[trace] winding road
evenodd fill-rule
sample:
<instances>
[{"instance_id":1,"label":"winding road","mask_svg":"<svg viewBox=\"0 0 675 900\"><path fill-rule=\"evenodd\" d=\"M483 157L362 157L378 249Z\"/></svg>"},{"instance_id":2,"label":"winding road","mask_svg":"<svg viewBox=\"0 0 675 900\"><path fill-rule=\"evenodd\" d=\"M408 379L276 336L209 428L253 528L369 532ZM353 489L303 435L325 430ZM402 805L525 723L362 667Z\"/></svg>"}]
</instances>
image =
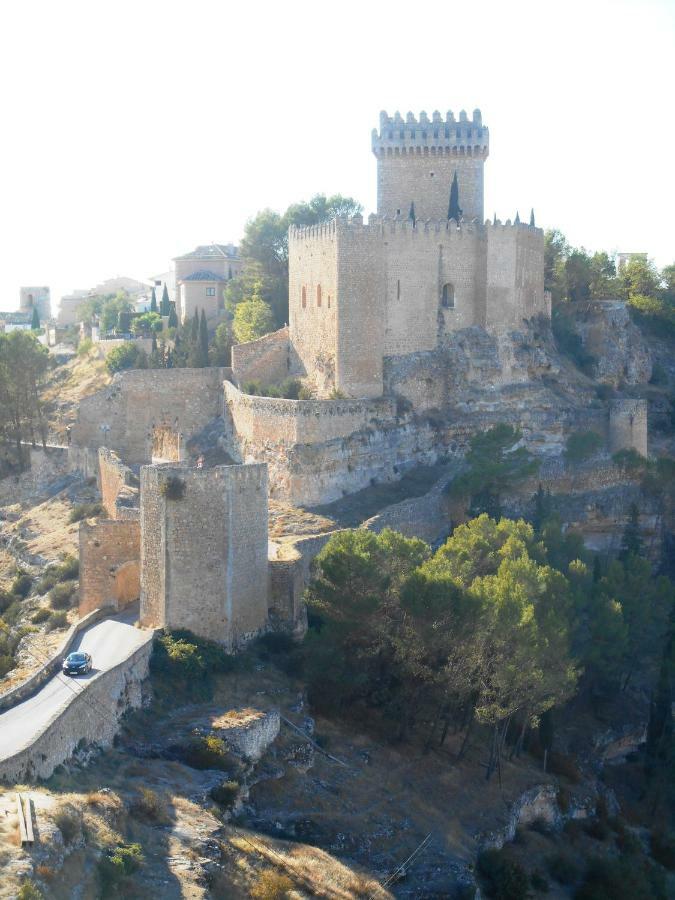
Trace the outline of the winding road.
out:
<instances>
[{"instance_id":1,"label":"winding road","mask_svg":"<svg viewBox=\"0 0 675 900\"><path fill-rule=\"evenodd\" d=\"M152 638L152 632L134 627L137 614L135 610L98 622L79 635L70 651L83 650L91 653L93 666L92 671L83 676L69 677L59 672L46 682L34 695L13 707L0 713L0 761L12 756L30 745L63 708L67 707L76 695L87 689L88 683L127 658L135 650Z\"/></svg>"}]
</instances>

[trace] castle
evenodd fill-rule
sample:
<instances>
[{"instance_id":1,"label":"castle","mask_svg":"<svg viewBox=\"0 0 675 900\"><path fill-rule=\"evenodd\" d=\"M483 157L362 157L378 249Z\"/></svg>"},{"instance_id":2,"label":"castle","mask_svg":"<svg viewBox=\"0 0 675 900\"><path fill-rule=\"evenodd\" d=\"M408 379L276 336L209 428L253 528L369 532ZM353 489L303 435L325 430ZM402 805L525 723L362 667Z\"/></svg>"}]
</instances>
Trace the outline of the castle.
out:
<instances>
[{"instance_id":1,"label":"castle","mask_svg":"<svg viewBox=\"0 0 675 900\"><path fill-rule=\"evenodd\" d=\"M267 540L268 497L300 506L322 505L379 482L396 481L409 469L461 457L472 434L506 419L516 423L533 453L560 457L568 423L580 421L576 401L551 390L543 377L553 364L538 330L550 336L550 298L544 290L544 239L534 224L483 222L483 170L489 150L488 132L477 109L469 122L466 113L415 117L383 114L371 138L378 169L378 211L365 223L360 215L289 232L289 327L233 348L230 368L136 370L118 373L108 387L82 401L69 450L85 475L96 471L109 519L81 529L81 612L108 603L121 606L140 593L142 623L153 627L188 628L233 648L271 624L300 632L304 621L302 598L311 560L329 535L312 536L280 556ZM585 426L608 431L612 451L630 446L646 454L647 419L644 403L617 401L609 411L592 404L581 413ZM200 248L182 259L176 273L186 314L229 274L232 257L214 250L206 261ZM432 542L449 526L446 493L440 488L416 504L379 519ZM276 383L290 376L302 378L313 398L296 400L249 395L240 389L247 380ZM196 469L190 465L190 440L206 436L233 464ZM128 467L141 467L139 480Z\"/></svg>"}]
</instances>

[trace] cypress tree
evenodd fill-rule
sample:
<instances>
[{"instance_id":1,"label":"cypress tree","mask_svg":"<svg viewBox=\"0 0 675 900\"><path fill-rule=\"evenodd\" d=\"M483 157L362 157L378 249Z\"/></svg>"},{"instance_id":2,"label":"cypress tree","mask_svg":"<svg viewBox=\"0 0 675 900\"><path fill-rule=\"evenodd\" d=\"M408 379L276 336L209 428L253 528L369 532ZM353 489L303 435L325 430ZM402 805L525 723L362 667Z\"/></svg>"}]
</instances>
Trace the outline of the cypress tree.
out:
<instances>
[{"instance_id":1,"label":"cypress tree","mask_svg":"<svg viewBox=\"0 0 675 900\"><path fill-rule=\"evenodd\" d=\"M33 306L32 318L31 323L31 330L36 331L40 329L40 319L38 309L36 306Z\"/></svg>"},{"instance_id":2,"label":"cypress tree","mask_svg":"<svg viewBox=\"0 0 675 900\"><path fill-rule=\"evenodd\" d=\"M196 347L198 343L199 337L199 313L197 309L195 309L194 317L193 317L191 325L190 338L190 343L192 347Z\"/></svg>"},{"instance_id":3,"label":"cypress tree","mask_svg":"<svg viewBox=\"0 0 675 900\"><path fill-rule=\"evenodd\" d=\"M413 226L415 226L416 222L415 209L414 205L414 201L411 201L411 202L408 219L411 221Z\"/></svg>"},{"instance_id":4,"label":"cypress tree","mask_svg":"<svg viewBox=\"0 0 675 900\"><path fill-rule=\"evenodd\" d=\"M493 215L493 225L496 225L497 223L497 221L496 210Z\"/></svg>"},{"instance_id":5,"label":"cypress tree","mask_svg":"<svg viewBox=\"0 0 675 900\"><path fill-rule=\"evenodd\" d=\"M204 309L202 307L199 328L199 354L201 366L204 367L208 366L208 334L206 318Z\"/></svg>"},{"instance_id":6,"label":"cypress tree","mask_svg":"<svg viewBox=\"0 0 675 900\"><path fill-rule=\"evenodd\" d=\"M458 183L457 178L457 172L455 171L450 191L450 195L448 213L448 219L453 219L459 222L462 214L462 211L459 205Z\"/></svg>"},{"instance_id":7,"label":"cypress tree","mask_svg":"<svg viewBox=\"0 0 675 900\"><path fill-rule=\"evenodd\" d=\"M168 327L172 327L174 328L178 327L178 320L176 310L176 303L169 303L168 322Z\"/></svg>"},{"instance_id":8,"label":"cypress tree","mask_svg":"<svg viewBox=\"0 0 675 900\"><path fill-rule=\"evenodd\" d=\"M155 287L153 285L151 293L151 298L150 311L157 313L158 309Z\"/></svg>"},{"instance_id":9,"label":"cypress tree","mask_svg":"<svg viewBox=\"0 0 675 900\"><path fill-rule=\"evenodd\" d=\"M170 303L167 286L165 282L163 288L162 298L160 306L160 314L163 316L169 316L170 312Z\"/></svg>"},{"instance_id":10,"label":"cypress tree","mask_svg":"<svg viewBox=\"0 0 675 900\"><path fill-rule=\"evenodd\" d=\"M519 213L517 210L515 220L514 219L514 224L520 224L520 220Z\"/></svg>"},{"instance_id":11,"label":"cypress tree","mask_svg":"<svg viewBox=\"0 0 675 900\"><path fill-rule=\"evenodd\" d=\"M535 227L535 217L533 207L531 210L530 221L529 223L531 227Z\"/></svg>"},{"instance_id":12,"label":"cypress tree","mask_svg":"<svg viewBox=\"0 0 675 900\"><path fill-rule=\"evenodd\" d=\"M636 504L632 503L629 509L629 518L623 533L621 548L619 555L619 559L624 562L631 556L642 556L643 552L643 542L640 534L639 521L639 510Z\"/></svg>"}]
</instances>

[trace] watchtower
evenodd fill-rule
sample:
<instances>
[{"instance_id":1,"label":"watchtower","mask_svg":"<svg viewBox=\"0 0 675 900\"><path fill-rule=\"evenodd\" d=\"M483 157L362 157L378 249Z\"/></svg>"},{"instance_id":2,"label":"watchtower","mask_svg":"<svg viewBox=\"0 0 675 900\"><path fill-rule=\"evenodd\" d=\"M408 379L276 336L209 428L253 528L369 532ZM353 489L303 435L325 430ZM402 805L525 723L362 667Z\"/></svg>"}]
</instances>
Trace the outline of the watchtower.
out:
<instances>
[{"instance_id":1,"label":"watchtower","mask_svg":"<svg viewBox=\"0 0 675 900\"><path fill-rule=\"evenodd\" d=\"M380 129L372 131L372 149L378 161L378 215L406 219L414 212L414 218L440 220L449 219L451 187L456 174L458 190L458 206L464 219L483 221L484 162L489 152L489 131L483 124L480 110L474 109L471 121L463 109L457 121L450 110L443 121L440 112L434 111L431 121L423 110L417 120L410 111L404 119L397 111L392 118L384 110L380 115Z\"/></svg>"},{"instance_id":2,"label":"watchtower","mask_svg":"<svg viewBox=\"0 0 675 900\"><path fill-rule=\"evenodd\" d=\"M609 444L610 452L614 453L626 449L633 449L646 458L648 451L648 402L644 399L618 399L610 402L609 413Z\"/></svg>"}]
</instances>

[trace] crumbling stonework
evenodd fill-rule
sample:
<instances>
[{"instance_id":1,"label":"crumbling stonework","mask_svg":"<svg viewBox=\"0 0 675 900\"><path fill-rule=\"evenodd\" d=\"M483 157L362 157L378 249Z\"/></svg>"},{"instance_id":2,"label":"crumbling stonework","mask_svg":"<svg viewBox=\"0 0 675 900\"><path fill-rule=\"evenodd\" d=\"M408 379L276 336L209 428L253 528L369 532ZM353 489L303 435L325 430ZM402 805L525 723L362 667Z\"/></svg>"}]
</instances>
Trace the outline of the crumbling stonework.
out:
<instances>
[{"instance_id":1,"label":"crumbling stonework","mask_svg":"<svg viewBox=\"0 0 675 900\"><path fill-rule=\"evenodd\" d=\"M267 470L263 464L195 469L177 466L145 466L141 470L141 624L151 627L184 628L233 649L266 628L268 616Z\"/></svg>"},{"instance_id":2,"label":"crumbling stonework","mask_svg":"<svg viewBox=\"0 0 675 900\"><path fill-rule=\"evenodd\" d=\"M274 709L267 711L250 708L244 709L233 709L214 719L211 724L213 730L236 752L253 761L260 759L266 750L277 737L280 729L280 715L278 710Z\"/></svg>"},{"instance_id":3,"label":"crumbling stonework","mask_svg":"<svg viewBox=\"0 0 675 900\"><path fill-rule=\"evenodd\" d=\"M153 427L152 438L152 443L151 460L153 464L172 462L180 462L185 456L185 442L182 433L170 424L160 424Z\"/></svg>"},{"instance_id":4,"label":"crumbling stonework","mask_svg":"<svg viewBox=\"0 0 675 900\"><path fill-rule=\"evenodd\" d=\"M79 599L79 615L83 616L95 609L108 605L119 611L140 597L140 524L138 520L107 520L94 523L84 522L80 523L79 542L80 576Z\"/></svg>"},{"instance_id":5,"label":"crumbling stonework","mask_svg":"<svg viewBox=\"0 0 675 900\"><path fill-rule=\"evenodd\" d=\"M647 384L652 376L652 360L648 345L639 328L632 322L627 304L620 300L595 301L579 306L574 319L575 328L581 337L584 349L593 358L592 373L595 380L618 387L622 384Z\"/></svg>"},{"instance_id":6,"label":"crumbling stonework","mask_svg":"<svg viewBox=\"0 0 675 900\"><path fill-rule=\"evenodd\" d=\"M609 418L609 444L611 454L626 449L632 449L646 457L648 452L648 404L646 400L634 399L618 399L610 401Z\"/></svg>"},{"instance_id":7,"label":"crumbling stonework","mask_svg":"<svg viewBox=\"0 0 675 900\"><path fill-rule=\"evenodd\" d=\"M232 369L235 382L240 386L249 381L259 381L266 384L272 384L280 382L289 376L290 368L290 351L288 326L256 340L242 344L237 344L232 347Z\"/></svg>"},{"instance_id":8,"label":"crumbling stonework","mask_svg":"<svg viewBox=\"0 0 675 900\"><path fill-rule=\"evenodd\" d=\"M99 467L99 486L103 505L110 519L138 520L139 512L138 479L129 467L123 464L118 454L105 447L100 447L98 451Z\"/></svg>"}]
</instances>

